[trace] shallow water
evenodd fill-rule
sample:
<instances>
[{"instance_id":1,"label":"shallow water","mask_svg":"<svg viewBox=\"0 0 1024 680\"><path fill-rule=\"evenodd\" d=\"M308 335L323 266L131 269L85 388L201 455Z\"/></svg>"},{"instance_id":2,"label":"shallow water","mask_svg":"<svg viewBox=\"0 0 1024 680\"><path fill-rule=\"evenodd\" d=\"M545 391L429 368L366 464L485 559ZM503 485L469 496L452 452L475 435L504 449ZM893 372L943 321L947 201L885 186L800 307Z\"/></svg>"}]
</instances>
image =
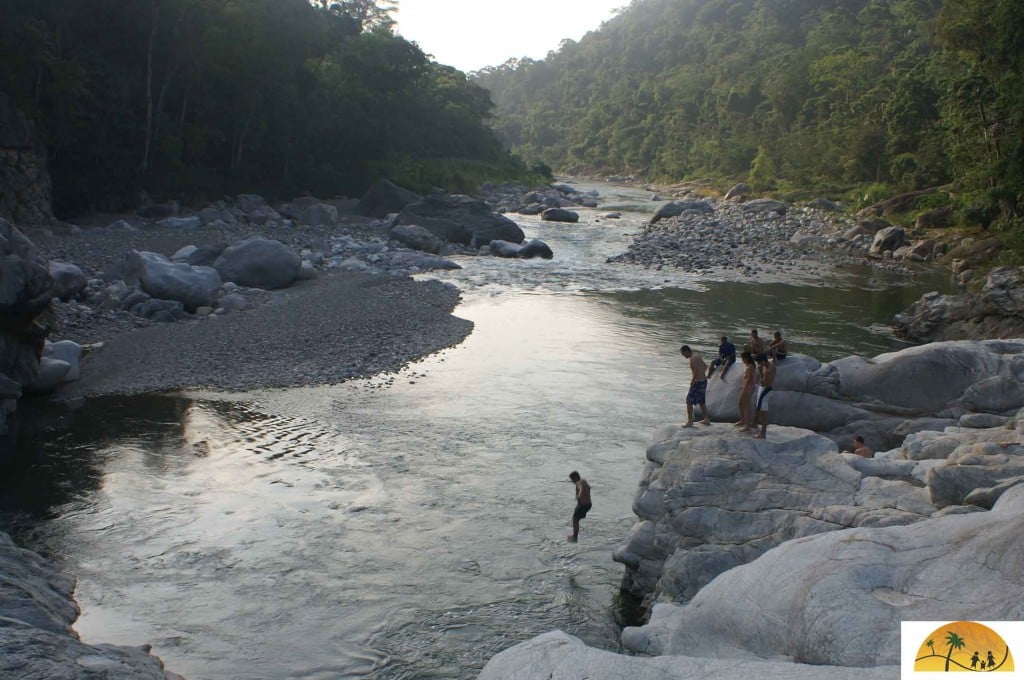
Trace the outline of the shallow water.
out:
<instances>
[{"instance_id":1,"label":"shallow water","mask_svg":"<svg viewBox=\"0 0 1024 680\"><path fill-rule=\"evenodd\" d=\"M168 667L191 678L472 678L492 654L537 634L559 627L597 646L616 650L623 604L616 593L622 570L609 556L633 522L630 505L650 435L659 426L679 420L682 389L689 379L677 351L683 341L710 351L721 332L782 328L798 350L829 360L853 352L872 354L898 347L883 330L888 318L923 292L941 286L945 278L925 276L910 281L862 270L821 275L811 266L795 283L744 283L604 264L654 208L641 192L621 190L603 200L628 211L620 222L598 217L611 208L584 212L579 226L523 220L524 230L551 243L557 257L552 262L464 258L465 269L444 275L465 290L458 314L476 323L467 342L393 375L335 386L226 395L206 393L92 401L59 431L25 443L36 460L29 470L0 482L6 523L24 543L51 556L79 578L77 597L84 611L76 627L86 641L153 645ZM592 482L595 505L577 545L565 542L573 500L567 473L576 468Z\"/></svg>"}]
</instances>

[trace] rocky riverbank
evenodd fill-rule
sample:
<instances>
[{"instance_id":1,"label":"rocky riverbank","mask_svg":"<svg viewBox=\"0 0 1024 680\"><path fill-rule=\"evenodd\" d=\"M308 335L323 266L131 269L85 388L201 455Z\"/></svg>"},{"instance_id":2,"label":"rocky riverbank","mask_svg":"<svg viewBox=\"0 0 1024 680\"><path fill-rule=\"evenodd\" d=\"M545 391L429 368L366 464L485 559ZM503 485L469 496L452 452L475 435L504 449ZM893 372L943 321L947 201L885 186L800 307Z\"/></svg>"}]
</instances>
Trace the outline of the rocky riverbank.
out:
<instances>
[{"instance_id":1,"label":"rocky riverbank","mask_svg":"<svg viewBox=\"0 0 1024 680\"><path fill-rule=\"evenodd\" d=\"M903 435L893 449L879 439L872 459L841 452L836 442L809 429L769 425L767 441L757 441L725 424L696 429L664 428L649 448L633 508L639 519L614 557L626 566L623 587L654 605L648 624L623 631L624 648L653 658L620 657L589 648L563 634L549 634L514 647L489 662L480 678L581 678L598 666L617 669L614 676L690 677L685 672L738 680L756 672L771 677L820 677L823 667L834 677L893 677L899 662L900 620L1016 620L1022 617L1024 555L1016 538L1024 507L1024 340L939 343L866 360L854 356L808 372L794 365L772 401L772 419L799 410L810 428L834 432L828 410L809 396L825 389L833 400L858 408L885 403L917 419L914 433ZM804 373L804 395L786 400L796 373ZM950 587L966 574L971 575L964 587Z\"/></svg>"},{"instance_id":2,"label":"rocky riverbank","mask_svg":"<svg viewBox=\"0 0 1024 680\"><path fill-rule=\"evenodd\" d=\"M0 532L0 678L25 680L183 680L180 676L165 670L160 659L149 654L149 647L128 647L108 645L89 645L82 642L72 627L79 614L79 609L73 598L75 580L62 574L37 554L16 547L5 533Z\"/></svg>"}]
</instances>

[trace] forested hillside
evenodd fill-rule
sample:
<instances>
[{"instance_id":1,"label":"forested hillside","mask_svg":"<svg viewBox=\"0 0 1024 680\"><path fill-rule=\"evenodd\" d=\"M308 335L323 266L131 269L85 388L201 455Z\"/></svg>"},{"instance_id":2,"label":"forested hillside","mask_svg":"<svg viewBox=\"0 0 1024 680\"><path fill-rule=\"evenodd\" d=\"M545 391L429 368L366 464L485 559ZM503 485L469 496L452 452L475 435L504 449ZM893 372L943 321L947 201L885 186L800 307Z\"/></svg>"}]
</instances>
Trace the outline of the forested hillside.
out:
<instances>
[{"instance_id":1,"label":"forested hillside","mask_svg":"<svg viewBox=\"0 0 1024 680\"><path fill-rule=\"evenodd\" d=\"M418 189L438 185L454 190L467 188L485 177L504 178L520 169L484 123L492 106L487 93L458 70L431 62L417 46L392 34L388 9L394 1L350 0L316 5L299 0L0 0L0 90L33 119L48 151L56 209L63 214L133 205L141 189L154 196L201 200L244 189L278 196L306 190L322 195L361 193L372 179L383 174Z\"/></svg>"},{"instance_id":2,"label":"forested hillside","mask_svg":"<svg viewBox=\"0 0 1024 680\"><path fill-rule=\"evenodd\" d=\"M951 183L967 217L985 224L996 218L1012 222L1024 204L1024 79L1024 4L1017 0L635 0L631 5L578 43L568 42L544 61L516 60L474 74L495 98L498 132L528 161L543 161L562 171L628 173L665 181L704 176L750 180L761 187L811 187L876 194Z\"/></svg>"}]
</instances>

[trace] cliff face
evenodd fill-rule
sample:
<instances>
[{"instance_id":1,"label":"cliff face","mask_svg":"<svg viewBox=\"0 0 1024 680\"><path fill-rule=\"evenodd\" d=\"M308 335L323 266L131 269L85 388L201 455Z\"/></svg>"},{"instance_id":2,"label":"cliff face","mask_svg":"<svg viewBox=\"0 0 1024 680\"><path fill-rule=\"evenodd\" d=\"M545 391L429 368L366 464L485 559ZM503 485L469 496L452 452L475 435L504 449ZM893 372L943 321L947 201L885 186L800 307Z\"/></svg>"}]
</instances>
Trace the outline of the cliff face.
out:
<instances>
[{"instance_id":1,"label":"cliff face","mask_svg":"<svg viewBox=\"0 0 1024 680\"><path fill-rule=\"evenodd\" d=\"M37 254L34 246L20 231L4 219L0 219L0 463L13 448L8 431L7 417L15 410L17 399L21 397L23 386L30 384L36 377L39 366L39 351L46 336L52 330L53 322L50 311L53 283L46 264Z\"/></svg>"},{"instance_id":2,"label":"cliff face","mask_svg":"<svg viewBox=\"0 0 1024 680\"><path fill-rule=\"evenodd\" d=\"M0 92L0 217L26 224L48 224L55 221L51 205L52 191L45 150L36 135L32 124L24 114L13 107L6 94Z\"/></svg>"}]
</instances>

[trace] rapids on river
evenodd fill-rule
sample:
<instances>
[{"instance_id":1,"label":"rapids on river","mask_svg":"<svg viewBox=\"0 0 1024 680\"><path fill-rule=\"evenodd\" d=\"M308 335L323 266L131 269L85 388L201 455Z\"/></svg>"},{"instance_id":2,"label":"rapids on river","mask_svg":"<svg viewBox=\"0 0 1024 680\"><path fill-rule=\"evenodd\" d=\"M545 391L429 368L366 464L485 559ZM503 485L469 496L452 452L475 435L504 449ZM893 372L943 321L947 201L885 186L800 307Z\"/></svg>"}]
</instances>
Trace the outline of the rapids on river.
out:
<instances>
[{"instance_id":1,"label":"rapids on river","mask_svg":"<svg viewBox=\"0 0 1024 680\"><path fill-rule=\"evenodd\" d=\"M605 264L606 257L622 252L656 207L641 190L586 183L602 193L600 209L582 210L579 224L550 223L514 215L528 235L550 243L556 259L524 261L482 257L461 258L462 270L429 275L450 280L464 291L456 314L476 323L465 343L410 366L397 374L326 387L91 400L68 424L36 441L38 463L14 492L0 525L78 578L79 632L87 642L150 643L169 668L192 679L472 678L494 653L548 630L560 628L597 647L615 650L631 605L617 593L622 570L610 556L635 519L630 507L650 435L657 427L680 420L688 372L677 351L684 341L712 355L720 334L742 336L749 327L784 331L794 350L828 360L852 353L873 354L899 347L887 332L891 316L928 290L946 285L938 274L910 278L863 269L828 271L810 265L789 281L766 283ZM594 505L576 545L565 541L574 500L568 473L575 468L592 484ZM622 210L623 220L604 219L609 210Z\"/></svg>"}]
</instances>

